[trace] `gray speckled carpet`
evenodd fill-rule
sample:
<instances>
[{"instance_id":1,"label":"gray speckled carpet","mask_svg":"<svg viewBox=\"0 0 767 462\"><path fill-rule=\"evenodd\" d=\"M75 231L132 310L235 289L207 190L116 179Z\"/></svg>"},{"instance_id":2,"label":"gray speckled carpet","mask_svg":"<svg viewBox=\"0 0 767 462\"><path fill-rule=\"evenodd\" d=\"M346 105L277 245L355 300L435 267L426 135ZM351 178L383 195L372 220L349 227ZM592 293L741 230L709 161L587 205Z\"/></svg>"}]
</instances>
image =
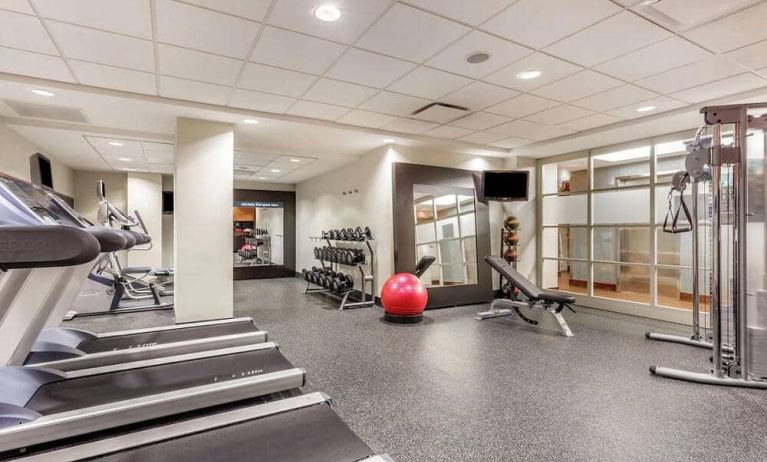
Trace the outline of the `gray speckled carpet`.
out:
<instances>
[{"instance_id":1,"label":"gray speckled carpet","mask_svg":"<svg viewBox=\"0 0 767 462\"><path fill-rule=\"evenodd\" d=\"M652 329L687 335L685 327L580 307L577 314L564 313L576 337L562 338L545 316L540 329L509 317L478 321L471 317L485 305L428 311L423 324L397 325L383 323L381 308L337 312L337 302L320 294L302 295L304 283L297 279L235 281L235 315L251 315L295 365L308 369L308 391L323 391L334 399L334 408L375 451L387 452L397 461L726 461L767 461L767 391L736 389L700 385L654 377L647 370L652 364L706 371L710 354L707 350L646 340L643 333ZM74 319L65 325L105 331L173 323L172 311Z\"/></svg>"}]
</instances>

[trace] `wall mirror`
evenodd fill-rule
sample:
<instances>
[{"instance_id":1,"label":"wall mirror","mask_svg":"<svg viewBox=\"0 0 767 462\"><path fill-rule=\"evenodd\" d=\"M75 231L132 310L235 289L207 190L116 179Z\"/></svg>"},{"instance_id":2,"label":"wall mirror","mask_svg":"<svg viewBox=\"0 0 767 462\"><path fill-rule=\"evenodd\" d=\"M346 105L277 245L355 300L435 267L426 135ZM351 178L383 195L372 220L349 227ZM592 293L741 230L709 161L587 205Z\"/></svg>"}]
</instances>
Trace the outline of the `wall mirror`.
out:
<instances>
[{"instance_id":1,"label":"wall mirror","mask_svg":"<svg viewBox=\"0 0 767 462\"><path fill-rule=\"evenodd\" d=\"M260 201L235 201L233 208L233 261L234 267L242 267L283 265L284 253L284 207L282 202Z\"/></svg>"},{"instance_id":2,"label":"wall mirror","mask_svg":"<svg viewBox=\"0 0 767 462\"><path fill-rule=\"evenodd\" d=\"M422 185L413 185L413 192L416 256L416 261L427 255L436 257L436 261L421 278L426 286L451 286L477 284L476 206L473 189Z\"/></svg>"}]
</instances>

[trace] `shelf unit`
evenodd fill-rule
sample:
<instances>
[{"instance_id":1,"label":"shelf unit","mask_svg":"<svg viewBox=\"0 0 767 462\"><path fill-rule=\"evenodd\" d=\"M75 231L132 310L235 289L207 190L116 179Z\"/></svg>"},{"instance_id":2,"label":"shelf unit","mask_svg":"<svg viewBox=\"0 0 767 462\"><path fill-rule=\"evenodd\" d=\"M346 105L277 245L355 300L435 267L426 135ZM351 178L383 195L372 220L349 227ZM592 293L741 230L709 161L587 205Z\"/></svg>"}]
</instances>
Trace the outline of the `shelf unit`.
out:
<instances>
[{"instance_id":1,"label":"shelf unit","mask_svg":"<svg viewBox=\"0 0 767 462\"><path fill-rule=\"evenodd\" d=\"M500 250L501 248L500 257L505 259L504 255L506 250L512 248L517 251L517 257L514 261L510 262L513 268L517 270L517 264L519 257L519 241L513 245L506 244L506 237L510 234L515 234L519 237L519 232L521 228L517 228L512 231L505 228L502 231L500 239ZM499 272L499 286L498 293L502 294L502 295L512 299L516 297L516 292L508 293L504 292L504 278Z\"/></svg>"},{"instance_id":2,"label":"shelf unit","mask_svg":"<svg viewBox=\"0 0 767 462\"><path fill-rule=\"evenodd\" d=\"M337 272L340 267L352 268L356 267L359 273L362 286L360 292L362 298L358 301L349 301L350 296L356 289L353 287L342 293L336 293L329 289L319 286L312 288L313 283L307 281L307 285L303 293L322 293L340 300L339 310L354 308L372 307L375 306L376 285L375 270L375 252L372 244L373 240L365 238L363 241L335 240L318 236L309 236L310 241L324 242L329 247L338 247L338 243L358 245L364 244L363 249L367 248L367 254L364 263L360 263L355 265L348 265L336 262L329 262L322 259L318 259L323 270L327 268ZM369 292L366 290L369 286Z\"/></svg>"}]
</instances>

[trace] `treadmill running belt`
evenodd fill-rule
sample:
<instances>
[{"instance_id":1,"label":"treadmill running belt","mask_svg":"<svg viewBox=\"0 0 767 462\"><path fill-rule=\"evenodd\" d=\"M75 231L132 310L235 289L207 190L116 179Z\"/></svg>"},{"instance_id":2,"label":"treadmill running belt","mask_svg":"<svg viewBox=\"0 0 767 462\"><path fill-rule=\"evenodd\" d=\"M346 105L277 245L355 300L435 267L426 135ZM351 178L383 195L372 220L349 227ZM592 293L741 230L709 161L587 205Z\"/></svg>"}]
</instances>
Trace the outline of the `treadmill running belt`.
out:
<instances>
[{"instance_id":1,"label":"treadmill running belt","mask_svg":"<svg viewBox=\"0 0 767 462\"><path fill-rule=\"evenodd\" d=\"M223 324L191 327L187 328L118 336L92 339L83 341L77 348L87 353L94 353L132 348L138 346L148 346L182 341L253 332L258 330L251 321L244 321Z\"/></svg>"},{"instance_id":2,"label":"treadmill running belt","mask_svg":"<svg viewBox=\"0 0 767 462\"><path fill-rule=\"evenodd\" d=\"M91 376L68 379L47 384L38 389L26 407L45 415L62 412L160 393L196 386L222 382L246 376L259 375L293 368L292 364L275 348L198 359L177 363L166 364Z\"/></svg>"},{"instance_id":3,"label":"treadmill running belt","mask_svg":"<svg viewBox=\"0 0 767 462\"><path fill-rule=\"evenodd\" d=\"M213 462L307 462L353 462L372 456L372 450L358 437L351 430L326 403L308 407L182 437L89 460L104 462L126 462L149 461L180 462L198 461Z\"/></svg>"}]
</instances>

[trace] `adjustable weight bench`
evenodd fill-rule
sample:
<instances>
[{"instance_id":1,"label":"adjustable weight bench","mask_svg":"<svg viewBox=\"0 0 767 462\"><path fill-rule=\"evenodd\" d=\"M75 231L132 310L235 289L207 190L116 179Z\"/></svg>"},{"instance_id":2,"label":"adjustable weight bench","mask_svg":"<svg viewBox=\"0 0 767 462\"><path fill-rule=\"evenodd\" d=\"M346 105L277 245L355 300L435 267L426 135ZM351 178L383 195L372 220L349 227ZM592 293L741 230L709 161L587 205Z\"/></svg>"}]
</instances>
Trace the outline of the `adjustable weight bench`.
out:
<instances>
[{"instance_id":1,"label":"adjustable weight bench","mask_svg":"<svg viewBox=\"0 0 767 462\"><path fill-rule=\"evenodd\" d=\"M571 337L573 334L562 315L562 311L567 308L574 312L576 311L569 305L575 303L575 297L568 295L564 295L541 289L526 278L500 257L496 256L484 256L485 260L489 266L500 273L502 277L508 281L510 285L516 288L525 296L526 300L495 299L492 303L489 310L477 313L474 319L481 320L515 314L530 325L537 325L538 322L525 316L520 312L520 308L540 309L552 315L563 336Z\"/></svg>"}]
</instances>

